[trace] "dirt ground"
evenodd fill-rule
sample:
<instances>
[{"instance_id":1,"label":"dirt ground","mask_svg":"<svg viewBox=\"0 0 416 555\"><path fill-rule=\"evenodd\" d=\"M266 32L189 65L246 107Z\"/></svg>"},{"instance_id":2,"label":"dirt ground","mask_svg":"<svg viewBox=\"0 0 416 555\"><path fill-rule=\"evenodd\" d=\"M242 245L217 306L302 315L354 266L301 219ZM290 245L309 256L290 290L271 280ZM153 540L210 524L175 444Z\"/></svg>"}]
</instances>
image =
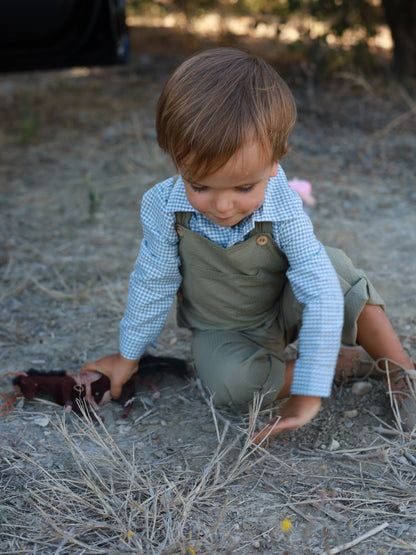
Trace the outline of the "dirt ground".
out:
<instances>
[{"instance_id":1,"label":"dirt ground","mask_svg":"<svg viewBox=\"0 0 416 555\"><path fill-rule=\"evenodd\" d=\"M161 395L155 400L147 388L141 387L128 420L120 420L120 406L114 402L102 409L104 427L64 413L48 401L16 401L14 411L0 419L0 553L342 553L414 553L416 549L416 458L414 438L397 431L387 398L378 380L369 380L369 391L363 396L354 395L350 386L336 387L317 417L305 428L282 434L262 450L247 446L243 430L251 425L246 415L214 414L192 376L186 379L157 377ZM132 60L129 66L0 75L0 233L1 299L0 310L1 374L34 368L43 369L78 368L85 362L117 350L119 321L123 314L129 276L142 238L138 215L141 196L153 184L172 173L171 163L156 145L153 119L156 100L167 75L189 53L207 44L169 35L145 41L141 30L134 31ZM318 237L326 244L343 248L359 267L364 267L387 303L387 311L407 351L416 358L416 191L415 187L416 111L411 95L389 77L338 74L324 81L286 66L281 71L293 89L300 114L291 141L293 150L282 165L289 176L311 181L317 204L308 209ZM153 352L190 359L189 332L177 328L172 313ZM12 392L10 376L0 386L4 394ZM258 421L265 423L269 414L261 413ZM277 63L271 45L268 58Z\"/></svg>"}]
</instances>

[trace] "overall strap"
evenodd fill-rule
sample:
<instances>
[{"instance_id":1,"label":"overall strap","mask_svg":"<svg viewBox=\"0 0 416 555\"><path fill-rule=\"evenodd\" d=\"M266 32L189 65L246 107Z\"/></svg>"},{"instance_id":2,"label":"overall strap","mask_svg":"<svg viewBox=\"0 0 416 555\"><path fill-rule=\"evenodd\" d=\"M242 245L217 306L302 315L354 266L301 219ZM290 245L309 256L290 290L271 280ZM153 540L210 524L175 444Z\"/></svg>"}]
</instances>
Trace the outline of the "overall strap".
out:
<instances>
[{"instance_id":1,"label":"overall strap","mask_svg":"<svg viewBox=\"0 0 416 555\"><path fill-rule=\"evenodd\" d=\"M253 235L262 234L272 234L272 223L269 221L257 221L256 223L255 221L255 226L250 232L248 236L248 237L252 237Z\"/></svg>"},{"instance_id":2,"label":"overall strap","mask_svg":"<svg viewBox=\"0 0 416 555\"><path fill-rule=\"evenodd\" d=\"M193 213L188 211L184 211L182 212L176 212L175 214L176 220L176 224L177 224L189 229L189 225L192 214Z\"/></svg>"}]
</instances>

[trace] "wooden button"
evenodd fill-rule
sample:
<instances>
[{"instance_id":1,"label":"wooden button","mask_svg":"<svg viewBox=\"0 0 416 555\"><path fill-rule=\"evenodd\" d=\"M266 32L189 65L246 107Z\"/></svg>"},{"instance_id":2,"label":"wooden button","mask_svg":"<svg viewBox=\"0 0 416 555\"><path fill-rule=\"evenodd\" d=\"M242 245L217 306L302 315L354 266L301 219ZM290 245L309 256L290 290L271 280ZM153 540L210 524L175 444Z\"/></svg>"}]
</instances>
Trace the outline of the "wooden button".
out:
<instances>
[{"instance_id":1,"label":"wooden button","mask_svg":"<svg viewBox=\"0 0 416 555\"><path fill-rule=\"evenodd\" d=\"M182 229L178 226L176 226L176 231L179 237L183 237L184 233Z\"/></svg>"},{"instance_id":2,"label":"wooden button","mask_svg":"<svg viewBox=\"0 0 416 555\"><path fill-rule=\"evenodd\" d=\"M257 237L256 241L259 246L263 246L267 244L268 242L268 238L266 236L262 235L261 235Z\"/></svg>"}]
</instances>

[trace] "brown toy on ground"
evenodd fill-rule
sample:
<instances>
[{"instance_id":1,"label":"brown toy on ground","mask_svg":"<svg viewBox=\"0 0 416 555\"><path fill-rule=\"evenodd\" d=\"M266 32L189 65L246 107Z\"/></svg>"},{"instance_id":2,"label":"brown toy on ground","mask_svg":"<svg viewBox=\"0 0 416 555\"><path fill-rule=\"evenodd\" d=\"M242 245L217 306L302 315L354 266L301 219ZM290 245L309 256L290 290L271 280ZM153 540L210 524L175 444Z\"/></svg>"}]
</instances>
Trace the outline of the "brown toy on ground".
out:
<instances>
[{"instance_id":1,"label":"brown toy on ground","mask_svg":"<svg viewBox=\"0 0 416 555\"><path fill-rule=\"evenodd\" d=\"M65 407L66 412L81 413L80 404L85 398L85 385L78 385L76 378L77 374L69 370L52 371L48 372L34 369L29 370L16 376L13 381L14 385L18 386L26 399L31 400L41 393L45 394L53 399L58 404ZM189 374L186 361L170 357L154 356L145 354L141 359L139 373L133 376L129 381L124 384L120 398L115 400L124 407L120 418L127 418L133 405L137 382L149 387L153 390L153 397L156 398L160 395L157 386L149 377L155 374L168 373L183 377ZM91 378L91 394L93 400L89 402L94 409L98 410L99 406L111 400L110 391L110 380L106 375L98 374L98 378Z\"/></svg>"}]
</instances>

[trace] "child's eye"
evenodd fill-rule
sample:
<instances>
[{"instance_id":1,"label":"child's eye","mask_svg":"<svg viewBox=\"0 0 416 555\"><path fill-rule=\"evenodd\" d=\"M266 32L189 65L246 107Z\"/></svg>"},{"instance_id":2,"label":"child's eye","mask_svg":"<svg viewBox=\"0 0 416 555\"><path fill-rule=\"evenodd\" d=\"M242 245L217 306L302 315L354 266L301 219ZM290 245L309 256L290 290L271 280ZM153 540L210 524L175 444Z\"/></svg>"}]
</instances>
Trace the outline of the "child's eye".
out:
<instances>
[{"instance_id":1,"label":"child's eye","mask_svg":"<svg viewBox=\"0 0 416 555\"><path fill-rule=\"evenodd\" d=\"M239 187L238 189L239 191L245 193L243 192L248 192L252 190L253 190L254 186L255 185L250 185L248 186Z\"/></svg>"},{"instance_id":2,"label":"child's eye","mask_svg":"<svg viewBox=\"0 0 416 555\"><path fill-rule=\"evenodd\" d=\"M191 188L194 192L202 192L207 188L203 186L198 186L191 183L189 183L189 184Z\"/></svg>"}]
</instances>

